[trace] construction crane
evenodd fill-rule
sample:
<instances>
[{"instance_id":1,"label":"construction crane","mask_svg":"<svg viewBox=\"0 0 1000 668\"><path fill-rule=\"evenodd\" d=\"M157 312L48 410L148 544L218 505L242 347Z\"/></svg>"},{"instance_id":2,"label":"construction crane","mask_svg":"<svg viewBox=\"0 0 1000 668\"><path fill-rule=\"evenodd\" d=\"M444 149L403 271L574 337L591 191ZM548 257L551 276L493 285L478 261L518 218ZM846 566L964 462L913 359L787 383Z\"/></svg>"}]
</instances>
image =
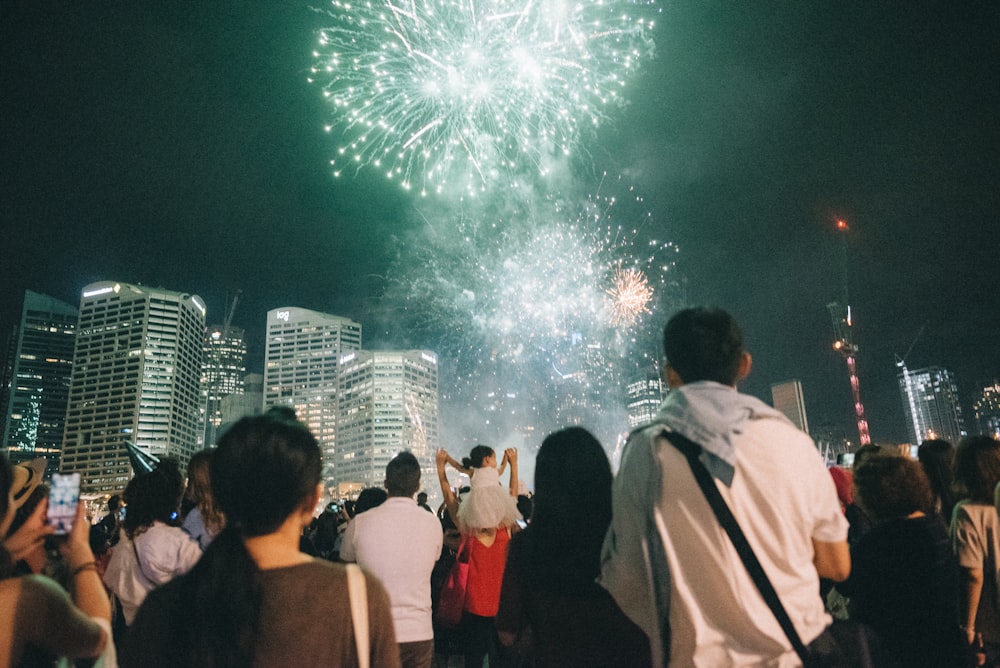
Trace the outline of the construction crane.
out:
<instances>
[{"instance_id":1,"label":"construction crane","mask_svg":"<svg viewBox=\"0 0 1000 668\"><path fill-rule=\"evenodd\" d=\"M222 330L223 331L223 335L228 337L229 331L236 307L242 294L242 289L237 289L231 302L225 318Z\"/></svg>"},{"instance_id":2,"label":"construction crane","mask_svg":"<svg viewBox=\"0 0 1000 668\"><path fill-rule=\"evenodd\" d=\"M836 226L842 237L843 251L843 302L834 301L826 304L833 323L835 338L833 348L843 356L847 364L859 436L860 445L870 444L871 440L860 392L856 363L858 348L854 342L852 333L853 319L848 299L847 244L846 234L850 228L844 220L838 220Z\"/></svg>"}]
</instances>

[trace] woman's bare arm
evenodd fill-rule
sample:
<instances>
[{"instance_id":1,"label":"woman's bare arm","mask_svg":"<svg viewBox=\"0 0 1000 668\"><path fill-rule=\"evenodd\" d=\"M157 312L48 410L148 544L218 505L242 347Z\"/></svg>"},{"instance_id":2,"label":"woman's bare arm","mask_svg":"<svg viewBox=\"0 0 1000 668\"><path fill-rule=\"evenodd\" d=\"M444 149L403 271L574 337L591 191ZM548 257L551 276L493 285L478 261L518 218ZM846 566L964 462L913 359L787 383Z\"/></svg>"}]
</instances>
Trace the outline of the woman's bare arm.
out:
<instances>
[{"instance_id":1,"label":"woman's bare arm","mask_svg":"<svg viewBox=\"0 0 1000 668\"><path fill-rule=\"evenodd\" d=\"M505 453L505 459L509 461L511 469L509 487L510 495L516 498L519 492L519 485L517 459L517 450L514 448L508 448Z\"/></svg>"},{"instance_id":2,"label":"woman's bare arm","mask_svg":"<svg viewBox=\"0 0 1000 668\"><path fill-rule=\"evenodd\" d=\"M445 453L447 463L460 472L466 475L471 477L473 473L473 469L465 467L459 462L449 455L450 454Z\"/></svg>"},{"instance_id":3,"label":"woman's bare arm","mask_svg":"<svg viewBox=\"0 0 1000 668\"><path fill-rule=\"evenodd\" d=\"M457 500L448 480L445 470L445 465L450 457L444 449L439 449L436 454L435 458L438 478L445 506L453 522L458 526L458 518L457 514L458 504Z\"/></svg>"}]
</instances>

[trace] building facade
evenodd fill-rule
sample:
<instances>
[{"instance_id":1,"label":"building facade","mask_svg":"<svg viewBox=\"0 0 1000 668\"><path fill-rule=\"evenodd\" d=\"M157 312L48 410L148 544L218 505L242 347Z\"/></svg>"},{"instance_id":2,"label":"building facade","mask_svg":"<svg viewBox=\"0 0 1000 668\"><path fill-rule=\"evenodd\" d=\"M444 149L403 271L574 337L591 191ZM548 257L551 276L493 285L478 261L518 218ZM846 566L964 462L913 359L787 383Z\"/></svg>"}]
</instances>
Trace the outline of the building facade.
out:
<instances>
[{"instance_id":1,"label":"building facade","mask_svg":"<svg viewBox=\"0 0 1000 668\"><path fill-rule=\"evenodd\" d=\"M47 458L49 473L58 470L63 438L78 315L77 308L52 297L26 290L20 320L12 333L0 383L0 426L2 430L2 446L6 448L10 460L15 463L41 457Z\"/></svg>"},{"instance_id":2,"label":"building facade","mask_svg":"<svg viewBox=\"0 0 1000 668\"><path fill-rule=\"evenodd\" d=\"M337 387L338 404L337 444L334 459L334 484L338 496L349 496L363 487L383 486L386 465L398 453L405 450L411 451L421 463L423 485L436 479L434 457L439 445L439 404L437 355L427 351L361 351L341 356Z\"/></svg>"},{"instance_id":3,"label":"building facade","mask_svg":"<svg viewBox=\"0 0 1000 668\"><path fill-rule=\"evenodd\" d=\"M235 327L218 325L206 329L203 346L204 350L204 360L202 379L205 431L203 441L204 447L212 447L216 445L219 434L219 428L223 421L222 410L222 402L227 396L244 394L244 379L246 375L246 361L247 349L244 329Z\"/></svg>"},{"instance_id":4,"label":"building facade","mask_svg":"<svg viewBox=\"0 0 1000 668\"><path fill-rule=\"evenodd\" d=\"M107 281L87 285L82 292L66 420L61 471L82 473L82 491L95 494L120 493L132 475L124 443L128 440L150 455L176 457L183 467L199 446L203 427L201 386L203 333L205 328L205 305L197 295Z\"/></svg>"},{"instance_id":5,"label":"building facade","mask_svg":"<svg viewBox=\"0 0 1000 668\"><path fill-rule=\"evenodd\" d=\"M306 424L319 441L324 454L324 477L328 484L333 484L334 474L332 467L336 444L338 363L342 353L361 350L362 328L360 324L346 318L296 307L281 307L267 313L267 338L265 350L264 387L264 409L281 405L293 407L299 420Z\"/></svg>"},{"instance_id":6,"label":"building facade","mask_svg":"<svg viewBox=\"0 0 1000 668\"><path fill-rule=\"evenodd\" d=\"M801 382L795 379L771 385L772 401L774 408L786 416L794 425L807 434L809 434L809 430Z\"/></svg>"},{"instance_id":7,"label":"building facade","mask_svg":"<svg viewBox=\"0 0 1000 668\"><path fill-rule=\"evenodd\" d=\"M932 367L911 371L900 361L899 365L898 381L910 442L915 445L927 439L944 439L955 445L966 435L957 387L953 375L947 370L940 367Z\"/></svg>"},{"instance_id":8,"label":"building facade","mask_svg":"<svg viewBox=\"0 0 1000 668\"><path fill-rule=\"evenodd\" d=\"M630 431L642 425L652 422L665 398L667 389L661 376L654 368L646 373L631 380L626 384L627 417L628 427Z\"/></svg>"},{"instance_id":9,"label":"building facade","mask_svg":"<svg viewBox=\"0 0 1000 668\"><path fill-rule=\"evenodd\" d=\"M1000 440L1000 382L984 387L975 400L973 406L973 412L977 425L979 434Z\"/></svg>"}]
</instances>

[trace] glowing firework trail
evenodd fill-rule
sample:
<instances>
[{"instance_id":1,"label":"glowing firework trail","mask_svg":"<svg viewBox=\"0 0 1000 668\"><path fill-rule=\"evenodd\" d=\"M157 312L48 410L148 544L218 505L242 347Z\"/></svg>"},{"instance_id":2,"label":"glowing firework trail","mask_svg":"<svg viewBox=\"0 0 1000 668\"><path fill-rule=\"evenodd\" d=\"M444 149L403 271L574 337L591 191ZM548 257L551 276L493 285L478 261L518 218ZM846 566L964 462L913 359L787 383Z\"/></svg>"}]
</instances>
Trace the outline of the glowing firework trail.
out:
<instances>
[{"instance_id":1,"label":"glowing firework trail","mask_svg":"<svg viewBox=\"0 0 1000 668\"><path fill-rule=\"evenodd\" d=\"M621 103L621 88L642 59L652 56L653 0L541 0L488 0L477 6L473 0L414 0L400 5L388 0L332 0L331 26L321 30L311 80L320 83L332 108L331 132L336 131L344 142L332 163L338 176L347 165L376 167L407 189L417 187L421 193L455 191L469 194L486 191L489 183L504 188L526 176L546 174L549 157L571 155L584 132L589 132L606 119L606 107Z\"/></svg>"}]
</instances>

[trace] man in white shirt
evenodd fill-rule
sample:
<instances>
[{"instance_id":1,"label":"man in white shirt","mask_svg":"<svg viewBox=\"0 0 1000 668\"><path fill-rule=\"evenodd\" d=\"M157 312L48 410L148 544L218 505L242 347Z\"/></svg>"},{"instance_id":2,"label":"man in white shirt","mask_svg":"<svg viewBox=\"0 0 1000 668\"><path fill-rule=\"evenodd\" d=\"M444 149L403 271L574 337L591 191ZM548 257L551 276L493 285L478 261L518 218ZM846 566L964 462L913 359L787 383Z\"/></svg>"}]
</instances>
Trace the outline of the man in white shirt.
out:
<instances>
[{"instance_id":1,"label":"man in white shirt","mask_svg":"<svg viewBox=\"0 0 1000 668\"><path fill-rule=\"evenodd\" d=\"M804 644L808 645L832 622L819 595L819 576L841 581L849 575L850 557L846 541L847 527L832 480L813 442L773 408L736 390L736 384L750 372L751 358L743 349L742 335L733 317L721 309L697 308L678 312L665 327L666 379L671 389L653 424L631 433L613 488L613 519L603 548L601 584L612 594L624 612L649 635L654 665L716 667L762 665L782 668L802 664L708 504L684 455L668 440L674 432L702 446L699 456L746 536Z\"/></svg>"},{"instance_id":2,"label":"man in white shirt","mask_svg":"<svg viewBox=\"0 0 1000 668\"><path fill-rule=\"evenodd\" d=\"M348 525L341 547L340 559L347 562L355 562L381 580L390 597L396 638L399 644L403 668L431 668L434 653L430 582L431 572L442 551L443 532L438 518L419 507L413 498L420 486L420 464L411 452L401 452L387 464L385 486L389 497L384 503L356 516Z\"/></svg>"}]
</instances>

